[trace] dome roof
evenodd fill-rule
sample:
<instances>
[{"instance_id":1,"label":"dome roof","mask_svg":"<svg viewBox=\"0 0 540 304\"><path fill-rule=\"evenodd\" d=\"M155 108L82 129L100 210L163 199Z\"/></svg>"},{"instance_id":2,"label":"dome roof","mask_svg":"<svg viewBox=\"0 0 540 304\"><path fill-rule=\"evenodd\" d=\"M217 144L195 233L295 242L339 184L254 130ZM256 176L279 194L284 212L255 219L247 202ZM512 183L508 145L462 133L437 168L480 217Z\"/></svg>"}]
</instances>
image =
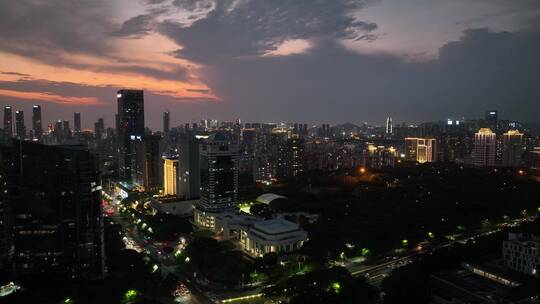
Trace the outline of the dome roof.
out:
<instances>
[{"instance_id":1,"label":"dome roof","mask_svg":"<svg viewBox=\"0 0 540 304\"><path fill-rule=\"evenodd\" d=\"M267 193L263 194L258 197L257 197L256 201L260 203L267 204L267 205L269 204L273 201L277 199L286 199L286 197L271 193Z\"/></svg>"}]
</instances>

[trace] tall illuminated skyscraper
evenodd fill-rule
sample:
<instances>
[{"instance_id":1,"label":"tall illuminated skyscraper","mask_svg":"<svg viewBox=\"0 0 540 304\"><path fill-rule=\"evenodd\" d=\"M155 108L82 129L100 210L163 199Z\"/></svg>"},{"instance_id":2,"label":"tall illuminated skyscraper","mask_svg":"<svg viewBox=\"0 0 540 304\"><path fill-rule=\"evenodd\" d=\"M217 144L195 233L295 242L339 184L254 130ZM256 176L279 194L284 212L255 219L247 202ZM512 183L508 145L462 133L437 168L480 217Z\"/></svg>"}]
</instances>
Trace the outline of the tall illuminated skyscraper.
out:
<instances>
[{"instance_id":1,"label":"tall illuminated skyscraper","mask_svg":"<svg viewBox=\"0 0 540 304\"><path fill-rule=\"evenodd\" d=\"M164 183L164 195L177 196L178 162L178 157L171 158L167 158L163 158L164 166L164 177L163 175Z\"/></svg>"},{"instance_id":2,"label":"tall illuminated skyscraper","mask_svg":"<svg viewBox=\"0 0 540 304\"><path fill-rule=\"evenodd\" d=\"M488 167L495 166L496 152L496 135L491 129L487 128L482 128L475 134L474 141L474 146L472 156L472 161L473 165L480 167Z\"/></svg>"},{"instance_id":3,"label":"tall illuminated skyscraper","mask_svg":"<svg viewBox=\"0 0 540 304\"><path fill-rule=\"evenodd\" d=\"M134 150L132 147L132 141L140 140L144 134L144 130L145 126L144 121L144 92L141 90L120 90L117 92L118 112L118 130L117 128L118 138L119 166L119 175L121 180L128 181L132 181L132 176L131 174L135 159Z\"/></svg>"},{"instance_id":4,"label":"tall illuminated skyscraper","mask_svg":"<svg viewBox=\"0 0 540 304\"><path fill-rule=\"evenodd\" d=\"M502 159L502 165L509 167L517 167L522 165L523 144L523 133L521 133L517 130L510 130L503 134Z\"/></svg>"},{"instance_id":5,"label":"tall illuminated skyscraper","mask_svg":"<svg viewBox=\"0 0 540 304\"><path fill-rule=\"evenodd\" d=\"M436 159L436 139L430 138L405 138L405 159L409 161L415 161L419 163L434 162Z\"/></svg>"},{"instance_id":6,"label":"tall illuminated skyscraper","mask_svg":"<svg viewBox=\"0 0 540 304\"><path fill-rule=\"evenodd\" d=\"M10 106L5 106L4 109L4 118L3 125L4 131L8 137L12 137L13 135L13 116L12 107Z\"/></svg>"},{"instance_id":7,"label":"tall illuminated skyscraper","mask_svg":"<svg viewBox=\"0 0 540 304\"><path fill-rule=\"evenodd\" d=\"M385 133L389 135L393 134L393 122L392 117L387 117L386 124L386 126Z\"/></svg>"},{"instance_id":8,"label":"tall illuminated skyscraper","mask_svg":"<svg viewBox=\"0 0 540 304\"><path fill-rule=\"evenodd\" d=\"M39 105L35 105L33 106L32 119L32 127L34 138L38 140L41 140L43 132L42 129L42 119L41 106Z\"/></svg>"},{"instance_id":9,"label":"tall illuminated skyscraper","mask_svg":"<svg viewBox=\"0 0 540 304\"><path fill-rule=\"evenodd\" d=\"M201 144L200 153L200 171L201 193L200 201L196 205L194 212L195 223L202 227L213 229L215 228L215 216L223 212L232 211L236 209L235 204L238 198L238 146L234 144L223 134L218 132L213 134Z\"/></svg>"}]
</instances>

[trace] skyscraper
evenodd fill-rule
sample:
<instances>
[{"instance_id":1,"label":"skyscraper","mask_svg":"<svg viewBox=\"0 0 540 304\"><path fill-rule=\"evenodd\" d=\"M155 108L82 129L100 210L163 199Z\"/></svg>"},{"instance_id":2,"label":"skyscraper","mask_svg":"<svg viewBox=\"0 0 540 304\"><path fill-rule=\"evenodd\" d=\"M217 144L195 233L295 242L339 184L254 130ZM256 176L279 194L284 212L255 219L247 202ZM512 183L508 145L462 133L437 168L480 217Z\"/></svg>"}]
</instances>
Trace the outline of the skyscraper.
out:
<instances>
[{"instance_id":1,"label":"skyscraper","mask_svg":"<svg viewBox=\"0 0 540 304\"><path fill-rule=\"evenodd\" d=\"M168 157L163 159L164 165L164 195L177 196L178 164L178 157Z\"/></svg>"},{"instance_id":2,"label":"skyscraper","mask_svg":"<svg viewBox=\"0 0 540 304\"><path fill-rule=\"evenodd\" d=\"M163 133L166 138L168 137L170 130L170 112L167 111L163 113Z\"/></svg>"},{"instance_id":3,"label":"skyscraper","mask_svg":"<svg viewBox=\"0 0 540 304\"><path fill-rule=\"evenodd\" d=\"M132 141L141 140L144 133L144 92L141 90L120 90L117 92L118 112L118 127L117 131L118 135L119 169L119 175L122 180L131 181L132 179L131 171L135 160L134 155L135 151L132 148Z\"/></svg>"},{"instance_id":4,"label":"skyscraper","mask_svg":"<svg viewBox=\"0 0 540 304\"><path fill-rule=\"evenodd\" d=\"M32 128L35 139L40 140L41 140L43 132L42 129L42 119L41 106L39 105L35 105L33 106L32 119Z\"/></svg>"},{"instance_id":5,"label":"skyscraper","mask_svg":"<svg viewBox=\"0 0 540 304\"><path fill-rule=\"evenodd\" d=\"M180 197L186 200L198 199L200 195L200 168L199 164L200 160L199 140L193 137L189 137L180 143L179 148L179 154L177 192L178 197Z\"/></svg>"},{"instance_id":6,"label":"skyscraper","mask_svg":"<svg viewBox=\"0 0 540 304\"><path fill-rule=\"evenodd\" d=\"M495 166L496 150L496 135L491 129L487 128L482 128L475 134L474 141L474 146L472 156L472 161L473 165L480 167L488 167Z\"/></svg>"},{"instance_id":7,"label":"skyscraper","mask_svg":"<svg viewBox=\"0 0 540 304\"><path fill-rule=\"evenodd\" d=\"M498 128L498 111L496 110L489 110L491 111L486 111L485 116L486 127L490 128L493 130L497 130Z\"/></svg>"},{"instance_id":8,"label":"skyscraper","mask_svg":"<svg viewBox=\"0 0 540 304\"><path fill-rule=\"evenodd\" d=\"M11 230L13 249L13 269L20 275L42 276L48 279L56 276L68 278L90 278L103 276L104 262L102 238L102 215L100 202L101 190L100 181L95 159L91 153L78 146L50 146L22 141L15 141L12 145L2 147L2 160L7 182L5 202L9 207L12 221Z\"/></svg>"},{"instance_id":9,"label":"skyscraper","mask_svg":"<svg viewBox=\"0 0 540 304\"><path fill-rule=\"evenodd\" d=\"M134 158L134 162L132 168L132 177L134 182L141 186L143 186L145 191L150 192L157 192L161 186L163 177L161 160L160 145L161 137L158 135L145 135L140 139L136 139L131 142Z\"/></svg>"},{"instance_id":10,"label":"skyscraper","mask_svg":"<svg viewBox=\"0 0 540 304\"><path fill-rule=\"evenodd\" d=\"M502 166L513 167L517 167L522 165L523 144L523 133L521 133L517 130L510 130L503 134L502 161Z\"/></svg>"},{"instance_id":11,"label":"skyscraper","mask_svg":"<svg viewBox=\"0 0 540 304\"><path fill-rule=\"evenodd\" d=\"M392 117L387 117L386 122L386 126L385 133L388 135L392 135L393 133L393 124Z\"/></svg>"},{"instance_id":12,"label":"skyscraper","mask_svg":"<svg viewBox=\"0 0 540 304\"><path fill-rule=\"evenodd\" d=\"M78 134L79 133L81 132L81 113L77 112L75 112L74 115L74 132Z\"/></svg>"},{"instance_id":13,"label":"skyscraper","mask_svg":"<svg viewBox=\"0 0 540 304\"><path fill-rule=\"evenodd\" d=\"M234 144L222 133L218 132L213 134L201 144L200 151L200 168L201 196L195 207L194 214L195 223L202 227L213 229L215 228L215 216L223 212L231 211L235 210L235 206L238 196L238 146Z\"/></svg>"},{"instance_id":14,"label":"skyscraper","mask_svg":"<svg viewBox=\"0 0 540 304\"><path fill-rule=\"evenodd\" d=\"M70 139L72 134L71 131L70 125L68 120L64 120L62 123L62 128L64 135L63 135L65 140Z\"/></svg>"},{"instance_id":15,"label":"skyscraper","mask_svg":"<svg viewBox=\"0 0 540 304\"><path fill-rule=\"evenodd\" d=\"M419 163L434 162L436 159L436 139L430 138L405 138L405 159L408 161L414 161Z\"/></svg>"},{"instance_id":16,"label":"skyscraper","mask_svg":"<svg viewBox=\"0 0 540 304\"><path fill-rule=\"evenodd\" d=\"M304 140L298 136L293 136L287 140L287 147L286 152L287 150L286 165L286 171L288 176L296 177L303 173L304 169Z\"/></svg>"},{"instance_id":17,"label":"skyscraper","mask_svg":"<svg viewBox=\"0 0 540 304\"><path fill-rule=\"evenodd\" d=\"M19 110L15 112L15 125L16 135L20 140L25 139L26 135L26 129L24 121L24 111L20 110Z\"/></svg>"},{"instance_id":18,"label":"skyscraper","mask_svg":"<svg viewBox=\"0 0 540 304\"><path fill-rule=\"evenodd\" d=\"M12 107L10 106L5 106L4 109L4 121L3 126L5 134L9 137L12 137L13 135L13 118Z\"/></svg>"},{"instance_id":19,"label":"skyscraper","mask_svg":"<svg viewBox=\"0 0 540 304\"><path fill-rule=\"evenodd\" d=\"M104 122L103 118L99 118L97 122L94 125L94 133L95 137L98 142L99 143L103 138L105 131Z\"/></svg>"}]
</instances>

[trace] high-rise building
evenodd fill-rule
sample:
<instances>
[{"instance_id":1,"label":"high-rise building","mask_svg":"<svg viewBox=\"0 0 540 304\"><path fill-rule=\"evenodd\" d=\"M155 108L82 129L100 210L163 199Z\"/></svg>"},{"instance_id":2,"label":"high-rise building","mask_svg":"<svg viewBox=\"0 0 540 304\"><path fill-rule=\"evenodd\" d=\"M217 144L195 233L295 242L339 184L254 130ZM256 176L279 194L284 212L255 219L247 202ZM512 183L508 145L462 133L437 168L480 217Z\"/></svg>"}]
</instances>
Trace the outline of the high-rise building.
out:
<instances>
[{"instance_id":1,"label":"high-rise building","mask_svg":"<svg viewBox=\"0 0 540 304\"><path fill-rule=\"evenodd\" d=\"M524 152L523 147L523 133L521 133L517 130L510 130L503 134L502 157L502 165L509 167L517 167L522 165L522 156Z\"/></svg>"},{"instance_id":2,"label":"high-rise building","mask_svg":"<svg viewBox=\"0 0 540 304\"><path fill-rule=\"evenodd\" d=\"M43 132L42 129L42 119L41 106L39 105L35 105L33 106L32 119L32 127L34 138L38 140L38 141L41 140Z\"/></svg>"},{"instance_id":3,"label":"high-rise building","mask_svg":"<svg viewBox=\"0 0 540 304\"><path fill-rule=\"evenodd\" d=\"M498 128L498 111L496 110L485 111L485 117L486 127L490 128L493 130L497 130Z\"/></svg>"},{"instance_id":4,"label":"high-rise building","mask_svg":"<svg viewBox=\"0 0 540 304\"><path fill-rule=\"evenodd\" d=\"M288 176L296 177L302 174L304 170L304 139L297 136L293 136L287 140L287 146L286 150L287 154L286 161L286 170Z\"/></svg>"},{"instance_id":5,"label":"high-rise building","mask_svg":"<svg viewBox=\"0 0 540 304\"><path fill-rule=\"evenodd\" d=\"M62 130L64 134L64 139L70 139L72 134L71 131L70 125L68 120L64 120L62 123Z\"/></svg>"},{"instance_id":6,"label":"high-rise building","mask_svg":"<svg viewBox=\"0 0 540 304\"><path fill-rule=\"evenodd\" d=\"M177 196L178 164L178 157L163 157L164 166L164 195Z\"/></svg>"},{"instance_id":7,"label":"high-rise building","mask_svg":"<svg viewBox=\"0 0 540 304\"><path fill-rule=\"evenodd\" d=\"M105 130L104 122L103 118L99 118L97 122L94 125L94 131L95 137L98 142L102 140L104 136Z\"/></svg>"},{"instance_id":8,"label":"high-rise building","mask_svg":"<svg viewBox=\"0 0 540 304\"><path fill-rule=\"evenodd\" d=\"M387 117L386 122L386 126L385 133L389 135L392 135L393 133L393 122L392 117Z\"/></svg>"},{"instance_id":9,"label":"high-rise building","mask_svg":"<svg viewBox=\"0 0 540 304\"><path fill-rule=\"evenodd\" d=\"M195 223L202 227L213 229L215 228L215 216L221 213L235 210L235 204L238 198L238 146L234 144L222 133L218 132L213 134L201 144L200 153L200 172L201 196L195 207L194 214Z\"/></svg>"},{"instance_id":10,"label":"high-rise building","mask_svg":"<svg viewBox=\"0 0 540 304\"><path fill-rule=\"evenodd\" d=\"M10 151L5 147L11 140L10 138L0 142L0 262L7 261L9 256L9 250L11 246L10 219L11 218L8 206L6 201L7 187L6 165L10 163L6 161L9 160L11 155Z\"/></svg>"},{"instance_id":11,"label":"high-rise building","mask_svg":"<svg viewBox=\"0 0 540 304\"><path fill-rule=\"evenodd\" d=\"M156 192L161 188L163 175L162 170L160 147L161 137L158 135L144 135L140 140L138 139L132 141L132 148L135 150L133 154L135 158L135 161L132 167L132 177L134 182L139 185L144 187L144 190L148 192Z\"/></svg>"},{"instance_id":12,"label":"high-rise building","mask_svg":"<svg viewBox=\"0 0 540 304\"><path fill-rule=\"evenodd\" d=\"M74 132L78 134L79 133L81 132L81 113L77 112L75 112L74 115Z\"/></svg>"},{"instance_id":13,"label":"high-rise building","mask_svg":"<svg viewBox=\"0 0 540 304\"><path fill-rule=\"evenodd\" d=\"M474 146L472 156L472 161L473 165L480 167L488 167L495 166L496 152L496 135L491 129L487 128L482 128L475 134L474 141Z\"/></svg>"},{"instance_id":14,"label":"high-rise building","mask_svg":"<svg viewBox=\"0 0 540 304\"><path fill-rule=\"evenodd\" d=\"M51 146L16 140L12 145L2 147L2 162L5 169L6 183L5 203L9 206L11 222L10 228L13 253L13 269L21 276L38 276L49 279L54 276L69 278L94 278L103 276L104 271L103 227L100 199L101 193L101 185L95 158L90 152L79 146Z\"/></svg>"},{"instance_id":15,"label":"high-rise building","mask_svg":"<svg viewBox=\"0 0 540 304\"><path fill-rule=\"evenodd\" d=\"M199 140L193 137L190 137L180 143L179 148L179 155L177 191L177 196L187 200L192 200L200 197L200 189L201 185L200 176L200 153Z\"/></svg>"},{"instance_id":16,"label":"high-rise building","mask_svg":"<svg viewBox=\"0 0 540 304\"><path fill-rule=\"evenodd\" d=\"M24 112L25 111L19 110L15 112L15 130L16 136L20 139L25 139L26 135L26 129L24 119Z\"/></svg>"},{"instance_id":17,"label":"high-rise building","mask_svg":"<svg viewBox=\"0 0 540 304\"><path fill-rule=\"evenodd\" d=\"M6 136L11 137L13 136L13 118L12 107L10 106L5 106L4 109L4 117L3 126Z\"/></svg>"},{"instance_id":18,"label":"high-rise building","mask_svg":"<svg viewBox=\"0 0 540 304\"><path fill-rule=\"evenodd\" d=\"M166 138L168 137L170 130L170 112L167 111L163 113L163 133Z\"/></svg>"},{"instance_id":19,"label":"high-rise building","mask_svg":"<svg viewBox=\"0 0 540 304\"><path fill-rule=\"evenodd\" d=\"M144 121L144 92L141 90L120 90L117 92L118 112L118 130L117 128L118 138L119 166L119 175L122 180L128 181L132 181L132 177L131 175L133 164L135 160L134 149L132 149L132 142L141 140L144 133L145 126Z\"/></svg>"},{"instance_id":20,"label":"high-rise building","mask_svg":"<svg viewBox=\"0 0 540 304\"><path fill-rule=\"evenodd\" d=\"M363 153L363 165L367 167L374 168L394 167L397 154L397 150L393 147L389 147L382 145L376 145L369 143Z\"/></svg>"},{"instance_id":21,"label":"high-rise building","mask_svg":"<svg viewBox=\"0 0 540 304\"><path fill-rule=\"evenodd\" d=\"M436 159L436 139L430 138L405 138L405 159L408 161L414 161L419 163L434 162Z\"/></svg>"}]
</instances>

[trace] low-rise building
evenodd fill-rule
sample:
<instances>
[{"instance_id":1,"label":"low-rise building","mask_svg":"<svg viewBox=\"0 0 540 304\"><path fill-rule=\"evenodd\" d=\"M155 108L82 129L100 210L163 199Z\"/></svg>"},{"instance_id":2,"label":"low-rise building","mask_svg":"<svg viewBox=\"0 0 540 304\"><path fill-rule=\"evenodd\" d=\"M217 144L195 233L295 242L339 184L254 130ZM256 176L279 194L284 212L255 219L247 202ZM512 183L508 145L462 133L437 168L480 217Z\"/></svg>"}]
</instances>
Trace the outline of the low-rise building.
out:
<instances>
[{"instance_id":1,"label":"low-rise building","mask_svg":"<svg viewBox=\"0 0 540 304\"><path fill-rule=\"evenodd\" d=\"M520 233L509 233L509 239L503 243L503 256L507 266L515 271L540 278L540 237L535 235Z\"/></svg>"},{"instance_id":2,"label":"low-rise building","mask_svg":"<svg viewBox=\"0 0 540 304\"><path fill-rule=\"evenodd\" d=\"M253 256L259 257L271 252L280 253L293 252L300 248L307 239L307 233L297 224L281 218L265 220L255 216L247 215L240 215L232 213L224 213L216 217L216 231L225 239L233 239L238 241L244 251Z\"/></svg>"}]
</instances>

